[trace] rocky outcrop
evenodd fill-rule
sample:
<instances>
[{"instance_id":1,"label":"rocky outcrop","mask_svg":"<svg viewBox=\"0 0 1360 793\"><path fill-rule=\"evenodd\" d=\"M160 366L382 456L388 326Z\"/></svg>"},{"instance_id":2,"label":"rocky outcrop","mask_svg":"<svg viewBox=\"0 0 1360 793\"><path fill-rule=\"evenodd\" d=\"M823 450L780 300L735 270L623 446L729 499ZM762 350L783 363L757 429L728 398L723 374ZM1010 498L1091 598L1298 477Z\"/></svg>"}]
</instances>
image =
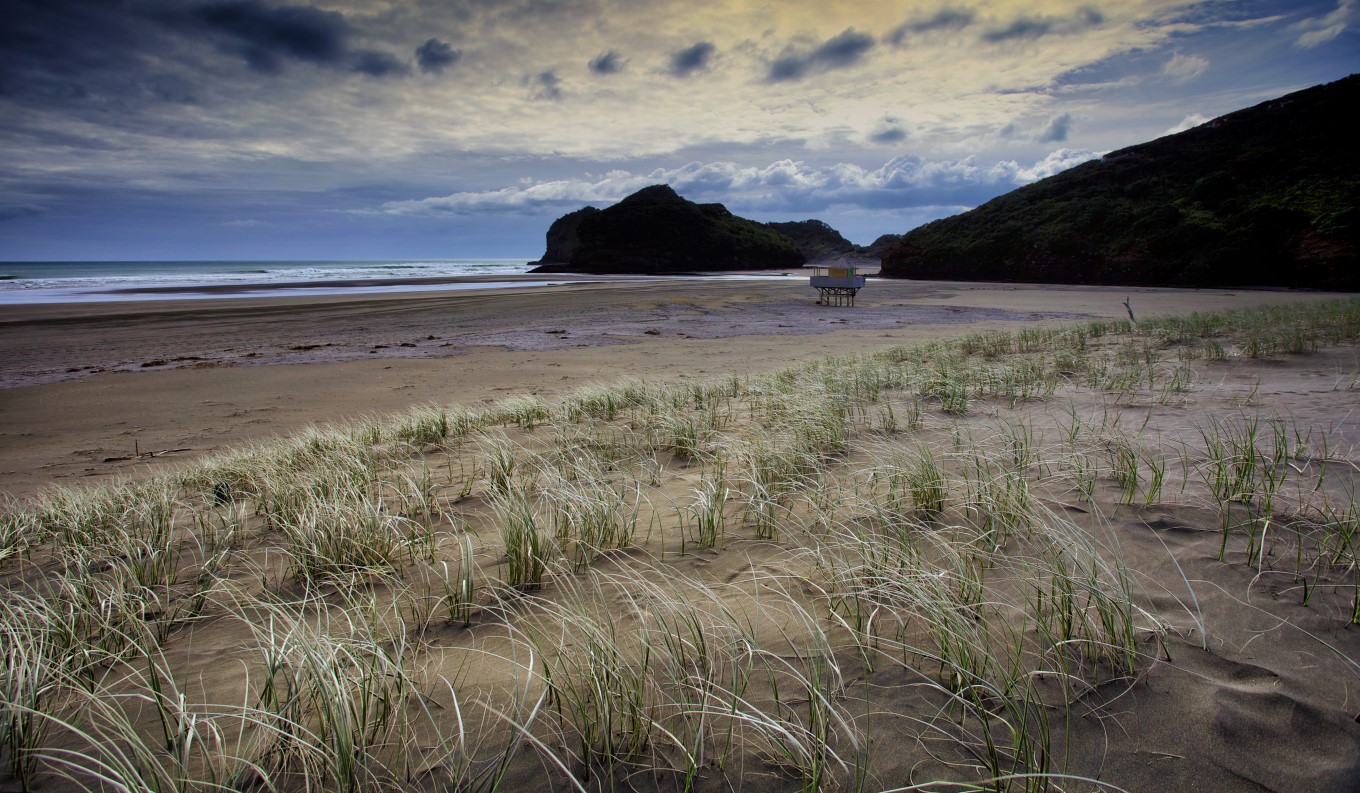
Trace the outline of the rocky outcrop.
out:
<instances>
[{"instance_id":1,"label":"rocky outcrop","mask_svg":"<svg viewBox=\"0 0 1360 793\"><path fill-rule=\"evenodd\" d=\"M587 206L559 218L551 225L546 235L546 251L539 264L566 263L571 261L579 241L578 230L580 223L601 211L593 206Z\"/></svg>"},{"instance_id":2,"label":"rocky outcrop","mask_svg":"<svg viewBox=\"0 0 1360 793\"><path fill-rule=\"evenodd\" d=\"M531 272L567 272L601 274L647 274L756 269L782 269L800 266L807 259L791 240L759 223L735 216L720 204L697 204L684 199L667 185L656 185L642 189L611 207L597 210L589 207L562 217L549 228L547 249L543 260Z\"/></svg>"},{"instance_id":3,"label":"rocky outcrop","mask_svg":"<svg viewBox=\"0 0 1360 793\"><path fill-rule=\"evenodd\" d=\"M890 277L1066 283L1207 286L1277 286L1360 291L1360 152L1348 125L1338 121L1360 103L1360 76L1353 76L1227 115L1187 131L1114 152L995 199L975 209L910 231L882 255L882 275Z\"/></svg>"}]
</instances>

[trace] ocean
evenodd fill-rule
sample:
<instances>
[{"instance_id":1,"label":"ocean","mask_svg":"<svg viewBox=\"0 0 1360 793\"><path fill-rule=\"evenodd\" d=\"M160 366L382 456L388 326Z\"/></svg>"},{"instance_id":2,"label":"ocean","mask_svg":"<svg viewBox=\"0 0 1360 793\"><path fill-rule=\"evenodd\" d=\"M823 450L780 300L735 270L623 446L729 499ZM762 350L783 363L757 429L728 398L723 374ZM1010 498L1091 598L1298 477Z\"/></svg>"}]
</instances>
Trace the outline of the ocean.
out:
<instances>
[{"instance_id":1,"label":"ocean","mask_svg":"<svg viewBox=\"0 0 1360 793\"><path fill-rule=\"evenodd\" d=\"M0 262L0 305L55 303L193 299L291 295L326 295L543 286L566 282L561 280L532 280L523 277L532 266L521 259L415 259L411 260L214 261ZM744 273L697 276L706 280L801 280L807 277L800 273L765 274ZM689 276L606 276L606 280L647 280L694 277ZM448 280L476 277L468 281Z\"/></svg>"},{"instance_id":2,"label":"ocean","mask_svg":"<svg viewBox=\"0 0 1360 793\"><path fill-rule=\"evenodd\" d=\"M209 298L289 294L316 295L364 292L414 291L430 289L483 288L550 283L528 281L498 282L496 276L521 276L531 267L522 259L416 259L410 260L340 261L117 261L95 262L0 262L0 304L13 304ZM481 280L467 283L429 283L428 279L442 279L476 276Z\"/></svg>"}]
</instances>

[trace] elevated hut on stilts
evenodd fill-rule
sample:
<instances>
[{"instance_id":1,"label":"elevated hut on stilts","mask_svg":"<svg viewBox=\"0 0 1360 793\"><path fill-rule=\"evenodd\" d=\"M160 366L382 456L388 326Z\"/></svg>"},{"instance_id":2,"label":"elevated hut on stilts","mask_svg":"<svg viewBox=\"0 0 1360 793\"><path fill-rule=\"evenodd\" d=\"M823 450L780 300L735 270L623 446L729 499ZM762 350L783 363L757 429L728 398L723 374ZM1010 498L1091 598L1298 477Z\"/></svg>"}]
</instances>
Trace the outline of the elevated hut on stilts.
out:
<instances>
[{"instance_id":1,"label":"elevated hut on stilts","mask_svg":"<svg viewBox=\"0 0 1360 793\"><path fill-rule=\"evenodd\" d=\"M819 296L816 304L831 306L854 306L857 292L865 286L865 276L858 273L856 265L848 263L843 259L833 264L812 264L804 266L813 270L809 285L818 290Z\"/></svg>"}]
</instances>

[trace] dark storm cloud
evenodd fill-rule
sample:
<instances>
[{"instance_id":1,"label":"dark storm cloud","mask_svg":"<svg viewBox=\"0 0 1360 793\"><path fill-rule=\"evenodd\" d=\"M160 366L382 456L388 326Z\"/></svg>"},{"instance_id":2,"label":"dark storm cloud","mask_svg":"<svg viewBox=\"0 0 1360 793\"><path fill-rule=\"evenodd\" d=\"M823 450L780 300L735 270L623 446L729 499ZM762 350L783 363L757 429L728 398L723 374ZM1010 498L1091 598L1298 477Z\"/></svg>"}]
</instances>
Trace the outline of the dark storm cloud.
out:
<instances>
[{"instance_id":1,"label":"dark storm cloud","mask_svg":"<svg viewBox=\"0 0 1360 793\"><path fill-rule=\"evenodd\" d=\"M373 50L359 50L354 52L351 67L351 71L374 77L402 76L410 73L410 66L388 52Z\"/></svg>"},{"instance_id":2,"label":"dark storm cloud","mask_svg":"<svg viewBox=\"0 0 1360 793\"><path fill-rule=\"evenodd\" d=\"M1084 6L1077 11L1078 25L1082 27L1092 27L1104 24L1105 18L1102 12L1095 8L1090 6Z\"/></svg>"},{"instance_id":3,"label":"dark storm cloud","mask_svg":"<svg viewBox=\"0 0 1360 793\"><path fill-rule=\"evenodd\" d=\"M800 51L787 50L771 63L767 77L770 82L775 82L800 79L810 73L845 67L858 62L866 52L874 46L875 42L872 36L856 32L851 28L826 41L809 51Z\"/></svg>"},{"instance_id":4,"label":"dark storm cloud","mask_svg":"<svg viewBox=\"0 0 1360 793\"><path fill-rule=\"evenodd\" d=\"M170 103L191 105L198 103L197 93L189 81L179 74L159 74L148 76L142 83L150 96L157 100Z\"/></svg>"},{"instance_id":5,"label":"dark storm cloud","mask_svg":"<svg viewBox=\"0 0 1360 793\"><path fill-rule=\"evenodd\" d=\"M235 88L212 62L223 53L260 73L281 73L290 64L309 64L341 73L352 72L377 77L407 74L411 67L389 53L352 47L351 40L361 34L344 15L302 3L272 5L260 0L211 0L202 3L179 0L7 0L0 16L0 95L29 107L60 109L64 117L123 128L147 129L142 113L161 105L198 105L209 107L229 100Z\"/></svg>"},{"instance_id":6,"label":"dark storm cloud","mask_svg":"<svg viewBox=\"0 0 1360 793\"><path fill-rule=\"evenodd\" d=\"M461 57L461 52L455 49L448 43L435 38L430 38L416 49L415 54L418 66L422 72L431 73L441 73L447 68L455 64Z\"/></svg>"},{"instance_id":7,"label":"dark storm cloud","mask_svg":"<svg viewBox=\"0 0 1360 793\"><path fill-rule=\"evenodd\" d=\"M202 35L223 51L239 55L255 72L278 74L289 60L322 67L342 69L373 77L404 76L411 72L410 65L388 51L351 48L350 41L358 31L341 12L323 10L310 5L270 5L258 0L220 0L159 14L169 25L192 35ZM430 52L437 61L442 53Z\"/></svg>"},{"instance_id":8,"label":"dark storm cloud","mask_svg":"<svg viewBox=\"0 0 1360 793\"><path fill-rule=\"evenodd\" d=\"M600 54L589 61L588 66L592 73L604 75L617 73L622 70L624 62L619 52L613 50Z\"/></svg>"},{"instance_id":9,"label":"dark storm cloud","mask_svg":"<svg viewBox=\"0 0 1360 793\"><path fill-rule=\"evenodd\" d=\"M352 28L341 13L321 10L310 6L268 6L254 0L233 0L202 5L189 9L185 14L187 21L197 23L225 48L240 53L254 70L269 73L277 72L286 58L321 65L337 65L347 57L348 41Z\"/></svg>"},{"instance_id":10,"label":"dark storm cloud","mask_svg":"<svg viewBox=\"0 0 1360 793\"><path fill-rule=\"evenodd\" d=\"M1070 134L1073 119L1070 113L1064 113L1050 119L1048 123L1039 135L1038 141L1042 143L1066 142Z\"/></svg>"},{"instance_id":11,"label":"dark storm cloud","mask_svg":"<svg viewBox=\"0 0 1360 793\"><path fill-rule=\"evenodd\" d=\"M889 116L882 119L867 136L871 142L882 144L897 143L907 139L908 134L898 118Z\"/></svg>"},{"instance_id":12,"label":"dark storm cloud","mask_svg":"<svg viewBox=\"0 0 1360 793\"><path fill-rule=\"evenodd\" d=\"M707 67L716 49L714 43L703 41L671 54L669 71L673 75L679 77L686 77Z\"/></svg>"},{"instance_id":13,"label":"dark storm cloud","mask_svg":"<svg viewBox=\"0 0 1360 793\"><path fill-rule=\"evenodd\" d=\"M888 42L899 47L909 35L949 30L959 30L971 25L975 19L975 13L968 9L956 9L944 8L932 16L910 20L891 31L885 38Z\"/></svg>"},{"instance_id":14,"label":"dark storm cloud","mask_svg":"<svg viewBox=\"0 0 1360 793\"><path fill-rule=\"evenodd\" d=\"M10 0L0 18L0 95L37 105L60 104L93 98L132 96L142 92L141 79L149 58L167 48L134 5L95 0Z\"/></svg>"},{"instance_id":15,"label":"dark storm cloud","mask_svg":"<svg viewBox=\"0 0 1360 793\"><path fill-rule=\"evenodd\" d=\"M526 83L531 87L531 99L542 100L556 101L562 99L561 81L554 70L547 70L527 78Z\"/></svg>"},{"instance_id":16,"label":"dark storm cloud","mask_svg":"<svg viewBox=\"0 0 1360 793\"><path fill-rule=\"evenodd\" d=\"M1038 38L1047 34L1052 30L1054 24L1051 20L1042 18L1020 17L1004 28L995 29L985 32L982 37L986 41L995 43L1019 39L1027 39Z\"/></svg>"},{"instance_id":17,"label":"dark storm cloud","mask_svg":"<svg viewBox=\"0 0 1360 793\"><path fill-rule=\"evenodd\" d=\"M1071 18L1020 16L1007 26L983 32L982 39L990 43L999 43L1017 40L1036 39L1054 33L1073 33L1104 24L1104 14L1092 6L1082 6Z\"/></svg>"}]
</instances>

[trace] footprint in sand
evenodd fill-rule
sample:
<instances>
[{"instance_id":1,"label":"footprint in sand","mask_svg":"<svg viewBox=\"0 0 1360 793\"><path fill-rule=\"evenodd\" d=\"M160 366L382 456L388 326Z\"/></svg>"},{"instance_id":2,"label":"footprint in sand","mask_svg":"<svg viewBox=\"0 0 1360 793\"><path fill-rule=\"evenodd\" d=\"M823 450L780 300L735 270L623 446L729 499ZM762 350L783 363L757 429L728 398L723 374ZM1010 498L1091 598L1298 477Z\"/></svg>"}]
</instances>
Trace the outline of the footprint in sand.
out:
<instances>
[{"instance_id":1,"label":"footprint in sand","mask_svg":"<svg viewBox=\"0 0 1360 793\"><path fill-rule=\"evenodd\" d=\"M1229 773L1272 791L1339 790L1360 790L1360 724L1339 710L1319 707L1295 697L1278 674L1260 666L1227 659L1210 652L1180 653L1176 660L1210 685L1211 694L1205 703L1211 717L1201 738L1216 746L1209 752L1215 763ZM1292 762L1279 763L1280 751L1286 751Z\"/></svg>"},{"instance_id":2,"label":"footprint in sand","mask_svg":"<svg viewBox=\"0 0 1360 793\"><path fill-rule=\"evenodd\" d=\"M1220 686L1247 692L1271 691L1279 685L1280 676L1266 668L1248 663L1230 660L1211 652L1200 652L1196 663L1192 664L1192 671Z\"/></svg>"}]
</instances>

